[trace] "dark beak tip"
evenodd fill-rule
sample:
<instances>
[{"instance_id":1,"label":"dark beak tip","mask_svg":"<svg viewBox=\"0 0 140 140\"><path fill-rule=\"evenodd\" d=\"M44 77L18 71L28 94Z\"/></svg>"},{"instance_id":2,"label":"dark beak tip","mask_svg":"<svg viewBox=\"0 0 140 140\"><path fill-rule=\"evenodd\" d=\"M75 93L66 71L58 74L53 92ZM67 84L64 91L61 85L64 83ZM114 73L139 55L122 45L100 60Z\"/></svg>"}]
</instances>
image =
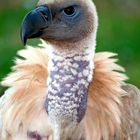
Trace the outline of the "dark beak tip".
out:
<instances>
[{"instance_id":1,"label":"dark beak tip","mask_svg":"<svg viewBox=\"0 0 140 140\"><path fill-rule=\"evenodd\" d=\"M26 46L27 40L25 37L22 41L23 45Z\"/></svg>"},{"instance_id":2,"label":"dark beak tip","mask_svg":"<svg viewBox=\"0 0 140 140\"><path fill-rule=\"evenodd\" d=\"M23 45L26 46L27 40L27 38L24 31L23 32L24 29L22 27L20 35L21 36L21 40Z\"/></svg>"},{"instance_id":3,"label":"dark beak tip","mask_svg":"<svg viewBox=\"0 0 140 140\"><path fill-rule=\"evenodd\" d=\"M45 6L45 7L43 6L41 6L37 8L36 9L31 11L32 12L27 13L27 14L24 18L22 22L21 30L20 37L21 35L21 40L24 46L26 45L28 39L41 37L43 33L43 30L41 29L44 29L48 27L48 20L48 16L51 17L51 14L49 8ZM47 21L45 17L46 15L47 17ZM49 18L50 21L52 19L50 18ZM44 14L45 12L45 15Z\"/></svg>"}]
</instances>

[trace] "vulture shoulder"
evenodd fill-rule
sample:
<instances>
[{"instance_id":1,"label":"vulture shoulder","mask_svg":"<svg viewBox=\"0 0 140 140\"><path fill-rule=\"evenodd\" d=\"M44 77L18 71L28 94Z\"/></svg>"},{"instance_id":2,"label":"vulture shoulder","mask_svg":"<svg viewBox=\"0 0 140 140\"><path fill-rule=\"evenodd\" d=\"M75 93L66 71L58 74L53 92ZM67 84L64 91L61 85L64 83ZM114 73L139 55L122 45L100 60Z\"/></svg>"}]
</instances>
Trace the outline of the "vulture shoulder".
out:
<instances>
[{"instance_id":1,"label":"vulture shoulder","mask_svg":"<svg viewBox=\"0 0 140 140\"><path fill-rule=\"evenodd\" d=\"M122 132L125 134L124 139L129 140L127 139L134 140L139 140L140 138L140 116L139 118L140 114L140 91L136 86L129 84L125 84L127 85L123 85L122 88L127 92L127 96L123 96L122 98L123 106L121 110L122 114L122 123L121 128L122 126Z\"/></svg>"},{"instance_id":2,"label":"vulture shoulder","mask_svg":"<svg viewBox=\"0 0 140 140\"><path fill-rule=\"evenodd\" d=\"M140 92L135 86L128 84L127 85L124 81L128 79L124 73L124 69L116 63L117 59L113 59L116 54L113 53L103 52L101 53L96 53L94 61L95 63L95 68L94 72L93 79L89 87L88 104L87 114L84 121L85 125L85 134L86 140L126 140L130 139L131 140L139 140L140 138L140 121L139 117L140 113Z\"/></svg>"},{"instance_id":3,"label":"vulture shoulder","mask_svg":"<svg viewBox=\"0 0 140 140\"><path fill-rule=\"evenodd\" d=\"M122 73L117 71L124 71L124 69L115 63L117 60L113 58L116 54L112 53L104 52L102 53L96 53L94 60L95 66L94 72L93 79L90 84L88 94L88 100L87 111L84 118L79 126L73 135L72 140L81 140L81 138L87 140L112 140L114 137L114 140L126 140L129 136L133 140L133 134L135 137L140 139L139 132L140 127L139 126L140 120L139 122L140 107L139 98L140 100L139 90L135 87L131 85L127 85L123 82L128 78ZM35 48L29 47L25 50L18 51L19 58L16 59L16 65L12 68L12 72L3 80L2 85L5 86L10 87L0 99L0 136L2 140L23 140L27 139L28 132L37 132L41 135L48 137L53 133L51 128L49 124L47 113L45 112L44 105L46 94L47 88L46 84L48 75L48 62L47 49L41 48ZM52 140L51 136L49 140Z\"/></svg>"},{"instance_id":4,"label":"vulture shoulder","mask_svg":"<svg viewBox=\"0 0 140 140\"><path fill-rule=\"evenodd\" d=\"M12 72L3 80L2 85L5 86L10 87L1 98L0 101L1 130L1 134L2 140L23 140L27 139L27 135L29 131L30 132L32 133L28 135L35 135L34 132L38 132L37 133L46 137L50 136L52 130L51 129L48 123L48 118L45 109L43 109L46 95L47 88L46 83L47 83L48 71L47 72L48 66L48 58L47 53L44 49L29 47L27 49L19 51L18 53L18 57L15 62L16 63L14 67L12 67Z\"/></svg>"}]
</instances>

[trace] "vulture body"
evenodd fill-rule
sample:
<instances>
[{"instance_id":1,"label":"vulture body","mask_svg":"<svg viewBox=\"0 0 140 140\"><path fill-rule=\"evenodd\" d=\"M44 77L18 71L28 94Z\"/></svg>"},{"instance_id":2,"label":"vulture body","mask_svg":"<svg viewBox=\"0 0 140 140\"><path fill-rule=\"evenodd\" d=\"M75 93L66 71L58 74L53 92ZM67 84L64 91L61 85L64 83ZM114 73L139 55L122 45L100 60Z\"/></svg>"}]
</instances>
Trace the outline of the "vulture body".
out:
<instances>
[{"instance_id":1,"label":"vulture body","mask_svg":"<svg viewBox=\"0 0 140 140\"><path fill-rule=\"evenodd\" d=\"M12 69L12 72L2 81L2 85L9 87L9 88L1 98L0 101L0 139L3 140L140 140L140 121L139 117L140 111L140 91L134 86L124 82L127 78L124 73L123 75L124 69L115 62L118 60L113 58L117 55L109 52L95 53L96 39L96 33L98 24L98 20L95 6L91 0L83 1L85 0L40 0L36 9L27 14L24 19L22 24L21 37L24 44L26 44L27 39L38 37L42 38L42 44L38 45L43 48L34 48L29 46L25 49L18 52L18 57L16 58L15 65Z\"/></svg>"}]
</instances>

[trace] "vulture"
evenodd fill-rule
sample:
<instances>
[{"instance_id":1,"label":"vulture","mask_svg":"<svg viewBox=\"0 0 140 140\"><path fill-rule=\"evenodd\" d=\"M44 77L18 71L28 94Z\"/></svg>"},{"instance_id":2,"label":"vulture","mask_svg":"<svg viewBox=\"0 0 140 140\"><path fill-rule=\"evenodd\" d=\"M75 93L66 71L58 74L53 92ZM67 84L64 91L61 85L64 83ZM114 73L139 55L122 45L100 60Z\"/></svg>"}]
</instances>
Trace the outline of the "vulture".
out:
<instances>
[{"instance_id":1,"label":"vulture","mask_svg":"<svg viewBox=\"0 0 140 140\"><path fill-rule=\"evenodd\" d=\"M40 0L37 5L37 7L26 15L23 20L21 28L21 37L24 47L27 43L27 40L33 38L40 38L43 42L36 47L28 46L26 48L19 51L15 60L15 66L12 67L12 72L0 83L4 86L8 88L0 99L0 140L140 140L140 91L135 86L126 83L127 77L124 73L124 68L118 65L116 57L117 54L109 52L103 52L95 53L96 43L96 36L98 25L98 18L95 5L91 0Z\"/></svg>"}]
</instances>

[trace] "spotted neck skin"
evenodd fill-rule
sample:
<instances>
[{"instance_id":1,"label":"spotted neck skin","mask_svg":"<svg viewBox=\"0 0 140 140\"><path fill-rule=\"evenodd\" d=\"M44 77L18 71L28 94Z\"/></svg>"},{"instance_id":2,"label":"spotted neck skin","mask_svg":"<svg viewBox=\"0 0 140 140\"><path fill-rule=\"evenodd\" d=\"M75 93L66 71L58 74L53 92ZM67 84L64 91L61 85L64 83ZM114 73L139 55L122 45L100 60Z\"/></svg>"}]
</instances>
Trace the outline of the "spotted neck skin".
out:
<instances>
[{"instance_id":1,"label":"spotted neck skin","mask_svg":"<svg viewBox=\"0 0 140 140\"><path fill-rule=\"evenodd\" d=\"M87 106L87 98L88 88L89 84L92 79L93 71L94 67L93 60L95 52L95 44L93 43L87 42L87 44L78 44L78 48L69 49L63 50L57 50L54 46L54 49L51 49L50 54L50 58L48 67L49 67L48 89L47 93L47 97L45 105L48 114L51 122L57 126L58 127L64 127L70 125L68 124L72 125L69 127L75 127L83 118L84 117Z\"/></svg>"}]
</instances>

